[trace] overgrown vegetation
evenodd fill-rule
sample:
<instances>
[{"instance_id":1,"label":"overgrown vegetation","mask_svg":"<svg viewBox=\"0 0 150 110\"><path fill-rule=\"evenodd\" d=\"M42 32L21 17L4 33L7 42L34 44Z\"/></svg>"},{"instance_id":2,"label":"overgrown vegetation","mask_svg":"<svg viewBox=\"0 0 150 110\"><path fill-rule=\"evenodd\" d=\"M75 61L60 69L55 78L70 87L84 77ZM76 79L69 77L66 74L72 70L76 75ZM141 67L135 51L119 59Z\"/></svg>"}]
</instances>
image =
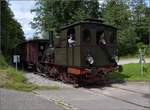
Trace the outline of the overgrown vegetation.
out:
<instances>
[{"instance_id":1,"label":"overgrown vegetation","mask_svg":"<svg viewBox=\"0 0 150 110\"><path fill-rule=\"evenodd\" d=\"M0 88L8 88L18 90L30 92L28 91L32 91L36 89L58 89L58 87L56 86L41 86L35 85L31 83L27 83L26 81L28 80L23 76L22 72L17 71L13 68L11 67L5 62L4 57L1 57L0 66Z\"/></svg>"},{"instance_id":2,"label":"overgrown vegetation","mask_svg":"<svg viewBox=\"0 0 150 110\"><path fill-rule=\"evenodd\" d=\"M141 72L141 68L139 63L132 63L128 64L124 64L123 67L123 72L119 73L121 72L114 72L110 74L110 78L111 80L126 81L150 81L150 64L148 63L144 64L144 73L142 76Z\"/></svg>"}]
</instances>

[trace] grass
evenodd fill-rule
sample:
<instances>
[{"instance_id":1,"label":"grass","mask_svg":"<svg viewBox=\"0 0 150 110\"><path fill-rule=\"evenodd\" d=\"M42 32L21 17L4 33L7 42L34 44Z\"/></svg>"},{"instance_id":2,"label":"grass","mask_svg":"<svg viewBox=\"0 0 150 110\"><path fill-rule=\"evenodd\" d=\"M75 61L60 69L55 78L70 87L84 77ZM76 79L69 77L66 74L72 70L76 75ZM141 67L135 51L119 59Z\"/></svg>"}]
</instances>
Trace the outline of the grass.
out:
<instances>
[{"instance_id":1,"label":"grass","mask_svg":"<svg viewBox=\"0 0 150 110\"><path fill-rule=\"evenodd\" d=\"M35 85L31 83L27 83L27 79L23 76L22 72L17 71L13 68L8 65L4 60L2 57L1 61L0 76L0 88L8 88L18 90L29 92L37 89L57 89L60 87L54 86L41 86Z\"/></svg>"},{"instance_id":2,"label":"grass","mask_svg":"<svg viewBox=\"0 0 150 110\"><path fill-rule=\"evenodd\" d=\"M150 81L150 64L148 63L144 64L144 73L142 76L141 71L140 67L141 68L139 63L131 63L129 64L124 64L123 67L123 72L119 73L121 72L114 72L110 74L110 78L111 80L126 81L147 81L145 82Z\"/></svg>"}]
</instances>

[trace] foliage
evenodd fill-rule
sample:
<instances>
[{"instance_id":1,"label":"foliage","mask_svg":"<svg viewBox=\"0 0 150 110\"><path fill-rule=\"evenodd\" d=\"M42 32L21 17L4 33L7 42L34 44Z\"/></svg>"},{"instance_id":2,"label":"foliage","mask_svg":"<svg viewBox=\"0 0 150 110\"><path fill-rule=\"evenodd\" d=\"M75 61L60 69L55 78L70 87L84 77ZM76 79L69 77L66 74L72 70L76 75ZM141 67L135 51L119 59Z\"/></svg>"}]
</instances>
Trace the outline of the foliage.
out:
<instances>
[{"instance_id":1,"label":"foliage","mask_svg":"<svg viewBox=\"0 0 150 110\"><path fill-rule=\"evenodd\" d=\"M118 33L118 37L117 35L118 39L118 51L120 52L118 52L120 56L124 56L130 53L130 54L134 54L137 50L136 44L136 40L138 39L134 30L134 28L130 27L132 28L128 28L121 31L119 29Z\"/></svg>"},{"instance_id":2,"label":"foliage","mask_svg":"<svg viewBox=\"0 0 150 110\"><path fill-rule=\"evenodd\" d=\"M9 55L9 50L14 47L19 43L25 41L24 33L21 26L19 22L17 22L14 18L13 19L14 15L11 10L8 6L9 5L7 1L5 0L1 0L1 22L2 20L1 25L2 29L1 30L1 47L3 55L5 56Z\"/></svg>"},{"instance_id":3,"label":"foliage","mask_svg":"<svg viewBox=\"0 0 150 110\"><path fill-rule=\"evenodd\" d=\"M65 0L38 0L36 4L37 8L32 10L32 12L36 12L36 16L37 15L31 23L32 24L32 28L37 29L39 33L40 32L43 31L52 30L56 32L59 32L59 28L61 27L77 21L83 20L85 18L90 17L95 18L99 18L100 15L99 6L98 0L91 0L93 1L85 0L79 0L75 1Z\"/></svg>"},{"instance_id":4,"label":"foliage","mask_svg":"<svg viewBox=\"0 0 150 110\"><path fill-rule=\"evenodd\" d=\"M119 73L120 72L114 72L110 74L110 79L112 80L127 81L150 81L150 73L149 75L150 71L150 64L148 63L144 64L144 73L142 77L141 72L141 68L139 63L130 63L132 64L127 64L123 65L123 72Z\"/></svg>"},{"instance_id":5,"label":"foliage","mask_svg":"<svg viewBox=\"0 0 150 110\"><path fill-rule=\"evenodd\" d=\"M148 40L150 24L150 7L147 6L145 2L145 0L129 0L129 6L131 7L132 17L133 22L136 27L135 33L136 32L139 38L138 42L142 42L146 44L150 43L148 41L150 40Z\"/></svg>"},{"instance_id":6,"label":"foliage","mask_svg":"<svg viewBox=\"0 0 150 110\"><path fill-rule=\"evenodd\" d=\"M129 53L134 53L136 49L136 40L138 39L136 34L135 31L135 26L131 25L131 21L130 19L131 15L131 11L130 11L128 6L125 1L119 0L106 0L102 6L103 8L103 17L106 23L110 24L118 28L118 49L119 55L125 55Z\"/></svg>"},{"instance_id":7,"label":"foliage","mask_svg":"<svg viewBox=\"0 0 150 110\"><path fill-rule=\"evenodd\" d=\"M35 36L31 39L34 40L36 40L41 39L37 36Z\"/></svg>"},{"instance_id":8,"label":"foliage","mask_svg":"<svg viewBox=\"0 0 150 110\"><path fill-rule=\"evenodd\" d=\"M58 89L58 87L56 86L40 86L25 82L28 80L23 76L22 72L17 71L13 68L9 66L8 65L5 61L3 55L0 61L1 66L0 71L0 87L3 88L9 88L17 90L26 91L32 91L36 89Z\"/></svg>"},{"instance_id":9,"label":"foliage","mask_svg":"<svg viewBox=\"0 0 150 110\"><path fill-rule=\"evenodd\" d=\"M143 0L125 0L127 1L119 0L105 0L103 4L102 5L102 13L103 17L106 22L107 23L112 25L118 28L118 49L119 55L124 56L124 55L133 54L137 52L138 50L136 43L141 42L148 44L148 32L149 24L150 16L149 11L150 13L150 8L146 6L145 1Z\"/></svg>"}]
</instances>

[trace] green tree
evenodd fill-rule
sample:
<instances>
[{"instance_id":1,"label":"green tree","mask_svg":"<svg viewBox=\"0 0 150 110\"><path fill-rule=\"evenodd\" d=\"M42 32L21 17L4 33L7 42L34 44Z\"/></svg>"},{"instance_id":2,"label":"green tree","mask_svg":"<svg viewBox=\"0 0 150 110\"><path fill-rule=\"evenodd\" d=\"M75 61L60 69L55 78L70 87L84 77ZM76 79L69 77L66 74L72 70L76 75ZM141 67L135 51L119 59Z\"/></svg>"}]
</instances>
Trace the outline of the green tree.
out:
<instances>
[{"instance_id":1,"label":"green tree","mask_svg":"<svg viewBox=\"0 0 150 110\"><path fill-rule=\"evenodd\" d=\"M149 39L148 35L149 37L149 33L150 19L150 7L147 6L145 2L145 0L128 0L130 1L129 3L130 7L133 7L131 8L132 14L132 19L135 26L136 24L136 30L135 30L137 34L137 35L139 38L138 42L142 42L146 44L148 44Z\"/></svg>"},{"instance_id":2,"label":"green tree","mask_svg":"<svg viewBox=\"0 0 150 110\"><path fill-rule=\"evenodd\" d=\"M14 47L19 43L23 42L25 40L24 33L20 24L21 23L18 23L14 18L13 19L14 15L11 10L8 6L9 6L8 2L5 0L1 0L1 28L2 26L1 31L1 50L3 55L5 56L9 55L9 50Z\"/></svg>"},{"instance_id":3,"label":"green tree","mask_svg":"<svg viewBox=\"0 0 150 110\"><path fill-rule=\"evenodd\" d=\"M102 9L103 17L106 23L109 24L110 24L118 28L118 47L119 55L126 55L130 53L131 54L135 52L136 50L136 43L137 39L138 39L136 34L135 31L135 27L133 24L132 26L131 13L130 7L127 5L126 1L120 0L105 0L103 4L102 5Z\"/></svg>"},{"instance_id":4,"label":"green tree","mask_svg":"<svg viewBox=\"0 0 150 110\"><path fill-rule=\"evenodd\" d=\"M99 18L101 14L100 15L99 4L98 0L90 0L92 1L86 0L78 0L74 1L66 0L38 0L36 4L37 8L32 10L32 12L36 12L36 16L37 15L31 23L32 24L32 28L37 29L37 33L38 32L49 30L54 30L56 35L56 31L57 33L60 27L61 27L77 21L82 20L85 18L89 17L94 18Z\"/></svg>"}]
</instances>

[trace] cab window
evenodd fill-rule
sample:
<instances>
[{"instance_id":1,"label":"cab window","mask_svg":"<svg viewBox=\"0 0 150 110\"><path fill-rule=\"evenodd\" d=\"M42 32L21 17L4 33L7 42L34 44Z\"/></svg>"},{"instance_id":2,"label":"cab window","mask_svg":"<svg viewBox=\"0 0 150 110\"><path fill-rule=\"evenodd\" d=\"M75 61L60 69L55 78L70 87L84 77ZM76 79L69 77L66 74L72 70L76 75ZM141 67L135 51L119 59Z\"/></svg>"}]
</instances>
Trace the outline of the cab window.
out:
<instances>
[{"instance_id":1,"label":"cab window","mask_svg":"<svg viewBox=\"0 0 150 110\"><path fill-rule=\"evenodd\" d=\"M104 37L104 31L97 31L96 34L96 44L99 45L106 45L106 41Z\"/></svg>"},{"instance_id":2,"label":"cab window","mask_svg":"<svg viewBox=\"0 0 150 110\"><path fill-rule=\"evenodd\" d=\"M74 47L76 45L75 36L75 29L73 28L69 29L67 31L67 46L70 47Z\"/></svg>"},{"instance_id":3,"label":"cab window","mask_svg":"<svg viewBox=\"0 0 150 110\"><path fill-rule=\"evenodd\" d=\"M82 37L83 42L88 42L88 44L91 40L91 35L90 30L86 29L84 30L83 31L83 39Z\"/></svg>"},{"instance_id":4,"label":"cab window","mask_svg":"<svg viewBox=\"0 0 150 110\"><path fill-rule=\"evenodd\" d=\"M71 39L75 40L75 29L73 28L71 28L67 30L67 36L68 40L71 34L73 38Z\"/></svg>"}]
</instances>

